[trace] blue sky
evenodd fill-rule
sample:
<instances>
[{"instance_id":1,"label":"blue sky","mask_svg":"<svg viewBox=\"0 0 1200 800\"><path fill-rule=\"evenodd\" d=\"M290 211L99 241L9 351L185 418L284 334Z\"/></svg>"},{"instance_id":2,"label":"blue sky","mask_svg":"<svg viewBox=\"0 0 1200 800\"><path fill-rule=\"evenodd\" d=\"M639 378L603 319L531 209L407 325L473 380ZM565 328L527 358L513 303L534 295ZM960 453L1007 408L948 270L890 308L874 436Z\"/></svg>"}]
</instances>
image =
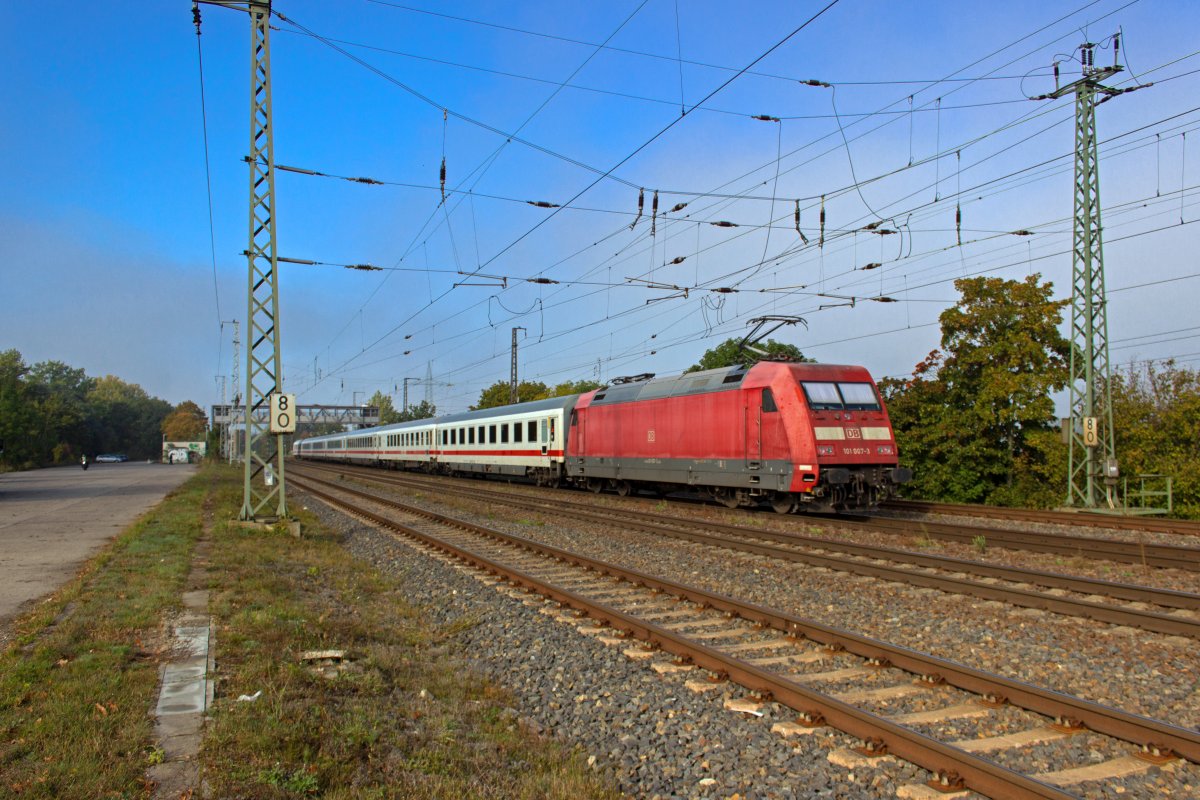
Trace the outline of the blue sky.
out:
<instances>
[{"instance_id":1,"label":"blue sky","mask_svg":"<svg viewBox=\"0 0 1200 800\"><path fill-rule=\"evenodd\" d=\"M1029 101L1054 87L1049 65L1060 60L1065 81L1078 76L1075 46L1123 32L1119 86L1156 83L1098 108L1105 231L1113 363L1169 357L1200 363L1200 330L1196 330L1200 97L1199 4L1180 0L977 3L840 1L786 39L827 2L732 4L668 0L597 3L280 0L272 38L276 162L326 173L388 181L378 186L278 171L278 255L339 264L370 263L387 269L370 273L333 266L280 265L284 386L307 403L351 403L410 382L410 400L431 396L442 412L462 411L488 384L508 378L511 329L520 325L521 377L546 382L680 371L760 314L800 314L810 324L774 334L821 361L865 364L877 376L905 374L938 343L937 315L956 299L952 279L977 273L1019 279L1036 270L1069 295L1073 130L1071 101ZM232 373L232 319L245 321L249 111L249 25L246 14L205 5L201 40L212 186L213 233L210 241L196 35L188 1L122 2L0 5L0 159L0 348L16 347L29 362L58 359L95 375L116 374L169 401L218 402L218 376ZM880 220L900 234L880 236L861 228ZM443 156L448 169L446 202L437 186ZM818 247L822 194L826 213L825 245ZM808 246L794 229L797 200ZM645 189L644 216L636 218L638 189ZM659 190L659 216L650 220L653 191ZM1111 64L1112 49L1100 49L1097 64ZM571 204L546 210L523 201Z\"/></svg>"}]
</instances>

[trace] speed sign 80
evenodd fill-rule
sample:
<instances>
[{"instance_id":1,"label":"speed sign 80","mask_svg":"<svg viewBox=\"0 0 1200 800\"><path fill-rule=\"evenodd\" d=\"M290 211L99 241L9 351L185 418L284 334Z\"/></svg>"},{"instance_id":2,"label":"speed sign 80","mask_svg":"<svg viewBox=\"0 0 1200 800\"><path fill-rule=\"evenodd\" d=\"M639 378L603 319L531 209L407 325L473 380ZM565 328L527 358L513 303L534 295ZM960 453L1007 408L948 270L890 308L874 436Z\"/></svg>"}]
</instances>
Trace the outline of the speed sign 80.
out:
<instances>
[{"instance_id":1,"label":"speed sign 80","mask_svg":"<svg viewBox=\"0 0 1200 800\"><path fill-rule=\"evenodd\" d=\"M294 433L296 429L297 412L294 394L287 394L275 393L270 395L270 433Z\"/></svg>"}]
</instances>

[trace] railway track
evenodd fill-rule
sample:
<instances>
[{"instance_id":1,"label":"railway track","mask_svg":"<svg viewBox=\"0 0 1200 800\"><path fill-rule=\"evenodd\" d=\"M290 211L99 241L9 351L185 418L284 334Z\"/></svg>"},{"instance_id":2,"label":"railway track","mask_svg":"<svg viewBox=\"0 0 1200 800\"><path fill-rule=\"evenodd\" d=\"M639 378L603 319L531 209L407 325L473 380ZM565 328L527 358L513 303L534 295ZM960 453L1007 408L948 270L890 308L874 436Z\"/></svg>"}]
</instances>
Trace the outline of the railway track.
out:
<instances>
[{"instance_id":1,"label":"railway track","mask_svg":"<svg viewBox=\"0 0 1200 800\"><path fill-rule=\"evenodd\" d=\"M301 475L321 471L333 475L348 475L377 484L424 490L476 500L485 500L532 512L554 514L606 525L615 525L710 546L958 594L1166 634L1200 639L1200 595L1195 594L990 564L968 560L719 523L689 520L641 511L626 511L559 499L551 501L476 487L457 487L445 481L396 476L369 469L320 467L315 470L305 467Z\"/></svg>"},{"instance_id":2,"label":"railway track","mask_svg":"<svg viewBox=\"0 0 1200 800\"><path fill-rule=\"evenodd\" d=\"M919 535L931 539L970 545L981 538L989 546L1064 556L1104 560L1147 567L1183 569L1200 572L1200 548L1140 541L1117 540L1095 537L1056 535L1039 532L1011 530L954 523L866 516L817 514L812 518L825 520L844 526L877 532L889 532L904 535Z\"/></svg>"},{"instance_id":3,"label":"railway track","mask_svg":"<svg viewBox=\"0 0 1200 800\"><path fill-rule=\"evenodd\" d=\"M591 617L604 625L593 633L620 632L677 657L675 664L660 664L660 672L695 666L745 687L757 697L736 710L751 710L754 703L771 699L799 712L798 722L778 726L780 734L795 736L824 723L861 739L863 752L872 756L896 755L931 771L937 789L967 788L995 798L1070 798L1067 788L1083 781L1113 780L1173 761L1175 755L1200 762L1200 733L981 671L696 588L658 578L385 499L342 485L332 494L294 474L295 486L337 508L377 524ZM1097 764L1058 764L1056 769L1027 774L1000 762L1019 766L1021 749L1086 732L1111 738L1122 754ZM926 732L945 720L978 717L986 722L1006 703L1034 714L1025 731L944 742ZM927 693L937 708L898 716L874 711L882 699ZM654 649L626 648L627 656L655 658ZM381 514L361 507L363 501L388 509ZM690 685L700 692L711 683L702 679Z\"/></svg>"},{"instance_id":4,"label":"railway track","mask_svg":"<svg viewBox=\"0 0 1200 800\"><path fill-rule=\"evenodd\" d=\"M1134 529L1152 532L1200 536L1200 521L1170 519L1133 515L1116 515L1087 512L1070 512L1047 510L1013 508L968 504L939 503L926 501L894 500L882 504L881 509L917 513L966 516L984 518L1122 530Z\"/></svg>"}]
</instances>

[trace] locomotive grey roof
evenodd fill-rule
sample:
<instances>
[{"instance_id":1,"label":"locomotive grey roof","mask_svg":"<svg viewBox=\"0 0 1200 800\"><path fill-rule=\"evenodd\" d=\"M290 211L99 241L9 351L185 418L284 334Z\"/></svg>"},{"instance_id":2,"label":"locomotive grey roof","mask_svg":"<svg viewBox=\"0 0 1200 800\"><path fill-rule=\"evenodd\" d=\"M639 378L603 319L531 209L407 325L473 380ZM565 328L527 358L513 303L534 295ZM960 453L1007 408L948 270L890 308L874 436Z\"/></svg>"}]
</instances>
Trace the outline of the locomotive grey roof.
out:
<instances>
[{"instance_id":1,"label":"locomotive grey roof","mask_svg":"<svg viewBox=\"0 0 1200 800\"><path fill-rule=\"evenodd\" d=\"M593 406L715 392L737 389L748 370L747 366L734 366L696 372L607 387L598 391L591 402Z\"/></svg>"}]
</instances>

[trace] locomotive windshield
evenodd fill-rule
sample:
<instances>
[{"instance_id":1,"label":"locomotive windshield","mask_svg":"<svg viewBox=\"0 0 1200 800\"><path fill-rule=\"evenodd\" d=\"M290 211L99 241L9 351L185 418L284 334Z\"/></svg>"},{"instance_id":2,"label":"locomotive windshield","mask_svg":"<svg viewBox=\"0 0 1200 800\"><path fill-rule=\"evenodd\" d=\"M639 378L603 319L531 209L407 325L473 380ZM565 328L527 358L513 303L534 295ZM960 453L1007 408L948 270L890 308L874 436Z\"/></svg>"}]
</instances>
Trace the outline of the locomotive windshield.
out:
<instances>
[{"instance_id":1,"label":"locomotive windshield","mask_svg":"<svg viewBox=\"0 0 1200 800\"><path fill-rule=\"evenodd\" d=\"M881 407L871 383L801 382L808 404L814 411L833 410L879 411Z\"/></svg>"}]
</instances>

